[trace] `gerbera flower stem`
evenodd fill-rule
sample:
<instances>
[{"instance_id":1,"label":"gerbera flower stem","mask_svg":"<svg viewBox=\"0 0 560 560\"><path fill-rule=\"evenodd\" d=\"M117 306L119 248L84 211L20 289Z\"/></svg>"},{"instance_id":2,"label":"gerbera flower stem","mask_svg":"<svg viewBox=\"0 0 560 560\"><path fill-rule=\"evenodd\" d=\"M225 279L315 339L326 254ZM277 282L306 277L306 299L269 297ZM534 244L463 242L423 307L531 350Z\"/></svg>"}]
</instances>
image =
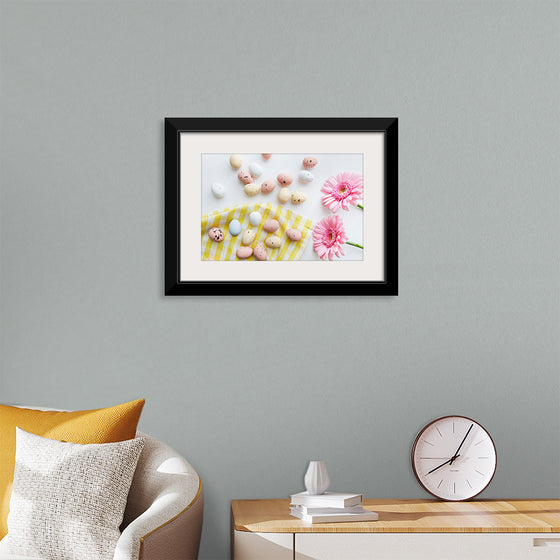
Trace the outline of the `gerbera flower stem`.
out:
<instances>
[{"instance_id":1,"label":"gerbera flower stem","mask_svg":"<svg viewBox=\"0 0 560 560\"><path fill-rule=\"evenodd\" d=\"M364 210L364 208L361 204L357 204L357 207L361 208L360 209Z\"/></svg>"},{"instance_id":2,"label":"gerbera flower stem","mask_svg":"<svg viewBox=\"0 0 560 560\"><path fill-rule=\"evenodd\" d=\"M346 240L346 244L357 247L361 249L363 249L363 246L356 243L351 242L347 241Z\"/></svg>"}]
</instances>

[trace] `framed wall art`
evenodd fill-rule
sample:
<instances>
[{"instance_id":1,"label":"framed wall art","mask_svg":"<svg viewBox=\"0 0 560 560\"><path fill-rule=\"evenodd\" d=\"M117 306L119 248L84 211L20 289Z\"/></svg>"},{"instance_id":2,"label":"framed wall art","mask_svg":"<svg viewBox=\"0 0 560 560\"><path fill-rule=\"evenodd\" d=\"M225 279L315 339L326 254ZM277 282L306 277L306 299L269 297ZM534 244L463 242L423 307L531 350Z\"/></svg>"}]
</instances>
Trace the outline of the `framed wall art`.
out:
<instances>
[{"instance_id":1,"label":"framed wall art","mask_svg":"<svg viewBox=\"0 0 560 560\"><path fill-rule=\"evenodd\" d=\"M398 295L398 118L165 118L165 295Z\"/></svg>"}]
</instances>

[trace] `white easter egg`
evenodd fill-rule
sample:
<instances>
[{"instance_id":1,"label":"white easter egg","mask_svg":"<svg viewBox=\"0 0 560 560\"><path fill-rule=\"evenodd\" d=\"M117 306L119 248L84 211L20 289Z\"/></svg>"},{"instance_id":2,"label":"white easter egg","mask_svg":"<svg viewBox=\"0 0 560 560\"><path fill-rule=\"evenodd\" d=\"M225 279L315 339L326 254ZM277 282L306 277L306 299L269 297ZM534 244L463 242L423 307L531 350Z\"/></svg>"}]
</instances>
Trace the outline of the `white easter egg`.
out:
<instances>
[{"instance_id":1,"label":"white easter egg","mask_svg":"<svg viewBox=\"0 0 560 560\"><path fill-rule=\"evenodd\" d=\"M249 220L252 226L258 226L262 220L262 216L258 211L254 211L250 213Z\"/></svg>"},{"instance_id":2,"label":"white easter egg","mask_svg":"<svg viewBox=\"0 0 560 560\"><path fill-rule=\"evenodd\" d=\"M255 177L259 177L263 172L263 168L262 170L261 166L254 162L249 165L249 170L252 176Z\"/></svg>"},{"instance_id":3,"label":"white easter egg","mask_svg":"<svg viewBox=\"0 0 560 560\"><path fill-rule=\"evenodd\" d=\"M308 183L313 182L314 178L313 174L309 171L305 170L301 170L298 175L299 181L304 183Z\"/></svg>"},{"instance_id":4,"label":"white easter egg","mask_svg":"<svg viewBox=\"0 0 560 560\"><path fill-rule=\"evenodd\" d=\"M213 194L216 198L223 198L225 194L225 190L222 184L216 182L212 184L211 189L211 190Z\"/></svg>"}]
</instances>

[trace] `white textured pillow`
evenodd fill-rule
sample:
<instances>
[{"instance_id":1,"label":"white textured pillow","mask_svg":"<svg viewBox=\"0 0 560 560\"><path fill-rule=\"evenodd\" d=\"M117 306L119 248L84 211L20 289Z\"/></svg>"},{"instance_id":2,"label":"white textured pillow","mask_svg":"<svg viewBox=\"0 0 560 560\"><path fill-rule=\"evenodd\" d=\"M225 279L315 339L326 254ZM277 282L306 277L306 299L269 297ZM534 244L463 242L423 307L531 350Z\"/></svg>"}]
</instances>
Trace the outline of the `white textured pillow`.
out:
<instances>
[{"instance_id":1,"label":"white textured pillow","mask_svg":"<svg viewBox=\"0 0 560 560\"><path fill-rule=\"evenodd\" d=\"M115 443L82 445L47 439L16 428L17 434L14 479L8 522L8 533L5 538L8 553L44 557L50 560L112 560L120 533L119 527L122 521L128 494L136 467L144 442L139 438Z\"/></svg>"}]
</instances>

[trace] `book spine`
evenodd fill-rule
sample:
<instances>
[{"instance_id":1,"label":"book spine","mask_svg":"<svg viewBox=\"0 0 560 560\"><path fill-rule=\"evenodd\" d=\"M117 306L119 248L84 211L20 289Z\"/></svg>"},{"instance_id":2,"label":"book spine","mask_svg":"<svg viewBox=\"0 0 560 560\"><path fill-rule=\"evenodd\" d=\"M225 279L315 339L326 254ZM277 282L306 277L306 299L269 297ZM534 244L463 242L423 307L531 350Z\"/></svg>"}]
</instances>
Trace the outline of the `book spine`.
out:
<instances>
[{"instance_id":1,"label":"book spine","mask_svg":"<svg viewBox=\"0 0 560 560\"><path fill-rule=\"evenodd\" d=\"M301 505L292 505L291 507L296 509L304 514L314 514L355 513L362 513L366 510L361 505L345 507L344 508L332 507L313 507Z\"/></svg>"},{"instance_id":2,"label":"book spine","mask_svg":"<svg viewBox=\"0 0 560 560\"><path fill-rule=\"evenodd\" d=\"M321 514L307 514L293 507L290 510L291 515L300 519L306 522L315 523L335 522L374 521L378 520L378 514L364 509L360 512L349 512L337 514L333 513Z\"/></svg>"},{"instance_id":3,"label":"book spine","mask_svg":"<svg viewBox=\"0 0 560 560\"><path fill-rule=\"evenodd\" d=\"M329 507L342 508L354 506L362 504L362 497L345 500L338 500L334 499L330 500L320 499L314 498L296 497L292 498L291 505L298 505L310 507Z\"/></svg>"}]
</instances>

